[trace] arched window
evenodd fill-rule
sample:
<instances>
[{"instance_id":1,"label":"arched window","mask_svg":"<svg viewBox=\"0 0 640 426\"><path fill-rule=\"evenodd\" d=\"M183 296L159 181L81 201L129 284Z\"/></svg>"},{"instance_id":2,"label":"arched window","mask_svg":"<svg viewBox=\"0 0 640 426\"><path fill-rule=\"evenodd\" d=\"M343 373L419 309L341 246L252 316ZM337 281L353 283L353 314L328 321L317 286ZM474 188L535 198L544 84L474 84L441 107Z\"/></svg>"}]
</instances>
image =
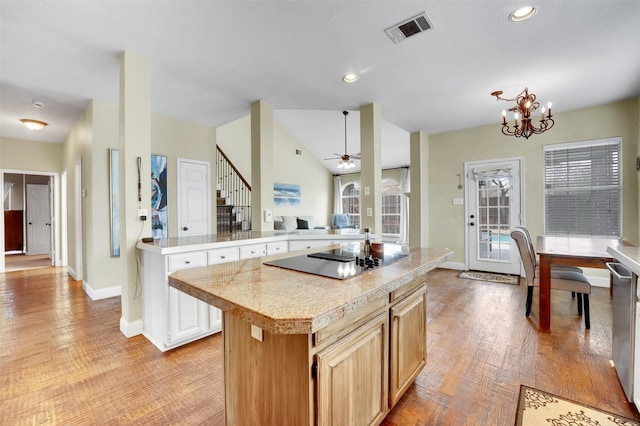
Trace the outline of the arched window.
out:
<instances>
[{"instance_id":1,"label":"arched window","mask_svg":"<svg viewBox=\"0 0 640 426\"><path fill-rule=\"evenodd\" d=\"M401 212L402 208L401 201L402 194L400 185L396 180L388 178L383 179L381 184L382 202L382 234L386 236L390 235L399 236L401 223Z\"/></svg>"},{"instance_id":2,"label":"arched window","mask_svg":"<svg viewBox=\"0 0 640 426\"><path fill-rule=\"evenodd\" d=\"M350 224L355 226L356 230L360 228L360 188L359 183L350 183L345 185L342 192L342 212L348 215L350 220Z\"/></svg>"}]
</instances>

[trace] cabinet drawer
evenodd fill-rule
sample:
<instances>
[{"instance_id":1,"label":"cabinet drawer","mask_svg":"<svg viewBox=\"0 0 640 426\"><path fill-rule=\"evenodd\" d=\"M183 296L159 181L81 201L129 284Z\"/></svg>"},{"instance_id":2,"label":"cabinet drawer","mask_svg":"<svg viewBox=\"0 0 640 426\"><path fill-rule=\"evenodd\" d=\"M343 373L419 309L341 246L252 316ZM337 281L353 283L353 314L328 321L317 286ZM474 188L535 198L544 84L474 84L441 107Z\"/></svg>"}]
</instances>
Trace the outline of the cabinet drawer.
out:
<instances>
[{"instance_id":1,"label":"cabinet drawer","mask_svg":"<svg viewBox=\"0 0 640 426\"><path fill-rule=\"evenodd\" d=\"M298 240L296 241L289 241L289 249L290 251L307 249L319 247L328 246L332 244L332 240Z\"/></svg>"},{"instance_id":2,"label":"cabinet drawer","mask_svg":"<svg viewBox=\"0 0 640 426\"><path fill-rule=\"evenodd\" d=\"M420 277L415 279L411 282L402 287L395 290L390 293L390 302L392 303L400 300L406 296L412 293L412 292L420 287L425 285L425 277Z\"/></svg>"},{"instance_id":3,"label":"cabinet drawer","mask_svg":"<svg viewBox=\"0 0 640 426\"><path fill-rule=\"evenodd\" d=\"M207 252L208 264L210 265L217 264L239 260L239 252L238 248L229 248L225 249L221 249L211 250Z\"/></svg>"},{"instance_id":4,"label":"cabinet drawer","mask_svg":"<svg viewBox=\"0 0 640 426\"><path fill-rule=\"evenodd\" d=\"M267 255L269 255L281 253L286 253L288 250L288 242L286 241L279 241L281 242L277 242L267 243L267 247L266 249Z\"/></svg>"},{"instance_id":5,"label":"cabinet drawer","mask_svg":"<svg viewBox=\"0 0 640 426\"><path fill-rule=\"evenodd\" d=\"M259 257L266 255L266 244L253 244L255 245L240 246L240 259L245 259Z\"/></svg>"},{"instance_id":6,"label":"cabinet drawer","mask_svg":"<svg viewBox=\"0 0 640 426\"><path fill-rule=\"evenodd\" d=\"M168 267L169 273L177 271L183 269L193 268L195 267L206 266L207 259L205 252L194 252L190 253L178 254L168 256Z\"/></svg>"}]
</instances>

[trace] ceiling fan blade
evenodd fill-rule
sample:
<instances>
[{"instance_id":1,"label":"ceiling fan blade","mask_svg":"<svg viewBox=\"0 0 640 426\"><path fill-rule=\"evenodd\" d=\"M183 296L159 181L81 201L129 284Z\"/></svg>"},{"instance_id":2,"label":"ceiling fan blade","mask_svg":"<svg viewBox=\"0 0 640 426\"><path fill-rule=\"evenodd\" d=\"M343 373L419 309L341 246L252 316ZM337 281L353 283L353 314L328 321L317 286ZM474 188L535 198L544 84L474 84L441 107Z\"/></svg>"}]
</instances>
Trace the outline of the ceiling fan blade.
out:
<instances>
[{"instance_id":1,"label":"ceiling fan blade","mask_svg":"<svg viewBox=\"0 0 640 426\"><path fill-rule=\"evenodd\" d=\"M342 157L331 157L327 158L322 159L324 160L332 160L339 159Z\"/></svg>"},{"instance_id":2,"label":"ceiling fan blade","mask_svg":"<svg viewBox=\"0 0 640 426\"><path fill-rule=\"evenodd\" d=\"M353 160L354 159L360 160L361 158L361 153L358 153L354 154L350 154L350 156Z\"/></svg>"}]
</instances>

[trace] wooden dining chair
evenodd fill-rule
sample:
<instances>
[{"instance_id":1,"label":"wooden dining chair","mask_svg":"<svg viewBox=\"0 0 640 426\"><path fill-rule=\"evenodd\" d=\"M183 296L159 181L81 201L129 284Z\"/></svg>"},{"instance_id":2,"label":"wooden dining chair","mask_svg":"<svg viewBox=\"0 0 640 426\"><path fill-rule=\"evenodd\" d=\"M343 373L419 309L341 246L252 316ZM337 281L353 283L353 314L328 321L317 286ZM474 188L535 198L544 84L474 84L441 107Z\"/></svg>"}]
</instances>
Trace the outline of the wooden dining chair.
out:
<instances>
[{"instance_id":1,"label":"wooden dining chair","mask_svg":"<svg viewBox=\"0 0 640 426\"><path fill-rule=\"evenodd\" d=\"M578 315L583 315L583 303L584 309L585 328L590 329L589 296L591 292L591 286L585 275L580 272L553 268L551 271L551 279L550 281L551 289L562 290L573 292L577 295L578 309ZM535 260L536 256L532 245L523 230L519 229L515 229L511 232L511 236L516 242L524 268L525 277L527 284L526 316L529 317L531 309L533 296L533 288L539 285L539 280L536 275L537 271Z\"/></svg>"}]
</instances>

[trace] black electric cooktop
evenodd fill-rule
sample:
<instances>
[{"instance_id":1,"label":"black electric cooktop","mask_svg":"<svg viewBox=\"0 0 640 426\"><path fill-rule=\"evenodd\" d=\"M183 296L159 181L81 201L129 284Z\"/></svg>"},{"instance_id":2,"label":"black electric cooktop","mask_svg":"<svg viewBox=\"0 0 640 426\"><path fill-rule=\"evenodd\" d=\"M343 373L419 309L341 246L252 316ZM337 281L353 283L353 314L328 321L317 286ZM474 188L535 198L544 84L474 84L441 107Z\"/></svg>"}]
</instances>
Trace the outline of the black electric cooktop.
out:
<instances>
[{"instance_id":1,"label":"black electric cooktop","mask_svg":"<svg viewBox=\"0 0 640 426\"><path fill-rule=\"evenodd\" d=\"M342 249L331 250L297 256L271 261L264 262L264 264L301 272L342 280L358 276L367 270L385 266L403 259L409 255L401 253L385 253L383 258L376 258L374 257L364 258L359 251L354 251Z\"/></svg>"}]
</instances>

